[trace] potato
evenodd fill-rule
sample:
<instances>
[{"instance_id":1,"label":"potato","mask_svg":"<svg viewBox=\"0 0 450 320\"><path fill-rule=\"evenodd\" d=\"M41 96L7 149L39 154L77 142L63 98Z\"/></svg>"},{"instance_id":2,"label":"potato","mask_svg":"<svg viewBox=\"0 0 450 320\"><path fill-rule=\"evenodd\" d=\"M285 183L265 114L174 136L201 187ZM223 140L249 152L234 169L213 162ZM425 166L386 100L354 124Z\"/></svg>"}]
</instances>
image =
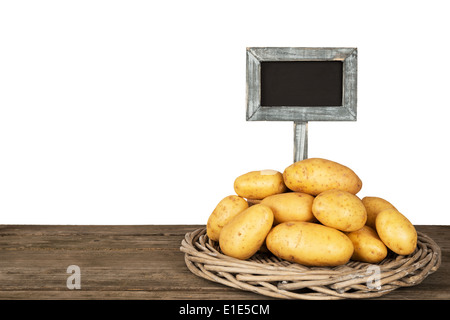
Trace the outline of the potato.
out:
<instances>
[{"instance_id":1,"label":"potato","mask_svg":"<svg viewBox=\"0 0 450 320\"><path fill-rule=\"evenodd\" d=\"M290 193L285 193L269 196L263 199L261 203L271 208L274 215L274 224L278 224L282 222L293 221L313 221L316 219L312 213L312 205L314 197L308 194L296 192L288 192Z\"/></svg>"},{"instance_id":2,"label":"potato","mask_svg":"<svg viewBox=\"0 0 450 320\"><path fill-rule=\"evenodd\" d=\"M376 225L376 230L380 238L386 246L394 252L400 255L409 255L415 251L417 244L417 233L415 228L411 222L402 214L397 210L393 208L388 208L378 213L375 223Z\"/></svg>"},{"instance_id":3,"label":"potato","mask_svg":"<svg viewBox=\"0 0 450 320\"><path fill-rule=\"evenodd\" d=\"M376 228L375 224L375 220L378 213L383 210L389 208L395 208L393 205L386 200L378 197L371 197L367 196L362 199L362 200L367 212L367 219L366 224L370 227L375 229Z\"/></svg>"},{"instance_id":4,"label":"potato","mask_svg":"<svg viewBox=\"0 0 450 320\"><path fill-rule=\"evenodd\" d=\"M338 189L349 192L356 195L362 188L362 182L355 172L349 168L336 162L319 158L311 158L296 162L285 169L283 173L284 181L287 187L293 191L307 193L313 195L317 195L324 191L332 189Z\"/></svg>"},{"instance_id":5,"label":"potato","mask_svg":"<svg viewBox=\"0 0 450 320\"><path fill-rule=\"evenodd\" d=\"M252 171L242 175L236 178L234 184L234 189L236 194L244 198L251 199L259 200L271 195L282 193L288 190L287 189L284 183L282 174L275 170L261 170L259 171Z\"/></svg>"},{"instance_id":6,"label":"potato","mask_svg":"<svg viewBox=\"0 0 450 320\"><path fill-rule=\"evenodd\" d=\"M224 254L235 258L244 260L249 258L258 251L263 244L268 233L271 229L273 224L273 214L270 208L261 204L257 204L250 207L237 215L223 227L221 233L220 231L219 243L220 248Z\"/></svg>"},{"instance_id":7,"label":"potato","mask_svg":"<svg viewBox=\"0 0 450 320\"><path fill-rule=\"evenodd\" d=\"M388 252L387 248L384 244L380 239L375 230L370 227L366 225L358 230L346 234L352 242L354 247L354 252L351 258L352 260L370 263L379 263L386 257Z\"/></svg>"},{"instance_id":8,"label":"potato","mask_svg":"<svg viewBox=\"0 0 450 320\"><path fill-rule=\"evenodd\" d=\"M248 208L248 204L246 200L236 195L231 195L222 199L217 205L213 211L210 215L207 224L207 234L210 239L215 241L219 241L219 236L222 229L234 216Z\"/></svg>"},{"instance_id":9,"label":"potato","mask_svg":"<svg viewBox=\"0 0 450 320\"><path fill-rule=\"evenodd\" d=\"M316 196L313 202L312 211L318 221L327 226L343 231L348 232L355 231L362 228L366 224L367 215L366 210L361 200L356 195L342 190L333 189L331 190L325 191Z\"/></svg>"},{"instance_id":10,"label":"potato","mask_svg":"<svg viewBox=\"0 0 450 320\"><path fill-rule=\"evenodd\" d=\"M353 245L349 238L343 233L333 228L314 223L308 222L292 221L282 223L272 228L266 239L266 245L270 252L282 259L308 266L336 266L344 264L348 262L353 253Z\"/></svg>"}]
</instances>

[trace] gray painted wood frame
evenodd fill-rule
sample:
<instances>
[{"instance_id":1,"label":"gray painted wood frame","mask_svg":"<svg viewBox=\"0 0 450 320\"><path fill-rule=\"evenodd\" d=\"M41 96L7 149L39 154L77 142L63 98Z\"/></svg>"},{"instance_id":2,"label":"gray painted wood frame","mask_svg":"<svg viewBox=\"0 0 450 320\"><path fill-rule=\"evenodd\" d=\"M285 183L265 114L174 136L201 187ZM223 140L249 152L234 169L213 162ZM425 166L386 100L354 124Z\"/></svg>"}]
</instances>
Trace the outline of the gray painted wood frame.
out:
<instances>
[{"instance_id":1,"label":"gray painted wood frame","mask_svg":"<svg viewBox=\"0 0 450 320\"><path fill-rule=\"evenodd\" d=\"M297 122L318 121L356 121L357 117L357 48L331 48L293 47L249 47L246 52L246 63L247 67L246 82L246 92L247 108L246 117L247 121L293 121ZM325 106L321 107L313 106L279 106L275 107L265 106L261 106L260 102L261 92L261 62L266 61L343 61L343 101L342 106Z\"/></svg>"}]
</instances>

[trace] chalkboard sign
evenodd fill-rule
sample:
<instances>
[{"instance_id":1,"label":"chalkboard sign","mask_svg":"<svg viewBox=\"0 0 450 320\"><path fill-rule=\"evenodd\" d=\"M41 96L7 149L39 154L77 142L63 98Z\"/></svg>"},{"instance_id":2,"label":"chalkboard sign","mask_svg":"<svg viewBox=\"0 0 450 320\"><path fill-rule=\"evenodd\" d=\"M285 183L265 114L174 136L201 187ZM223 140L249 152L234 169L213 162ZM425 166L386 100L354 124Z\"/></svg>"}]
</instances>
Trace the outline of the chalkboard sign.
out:
<instances>
[{"instance_id":1,"label":"chalkboard sign","mask_svg":"<svg viewBox=\"0 0 450 320\"><path fill-rule=\"evenodd\" d=\"M288 61L276 62L269 61L261 63L261 106L342 106L342 101L343 65L342 61Z\"/></svg>"},{"instance_id":2,"label":"chalkboard sign","mask_svg":"<svg viewBox=\"0 0 450 320\"><path fill-rule=\"evenodd\" d=\"M356 121L357 48L282 48L267 47L265 48L247 48L247 120L252 121L264 120L277 121Z\"/></svg>"},{"instance_id":3,"label":"chalkboard sign","mask_svg":"<svg viewBox=\"0 0 450 320\"><path fill-rule=\"evenodd\" d=\"M294 162L307 158L307 127L308 121L356 121L357 115L357 48L321 48L287 47L255 47L247 49L246 61L247 65L246 91L247 104L246 121L294 121Z\"/></svg>"}]
</instances>

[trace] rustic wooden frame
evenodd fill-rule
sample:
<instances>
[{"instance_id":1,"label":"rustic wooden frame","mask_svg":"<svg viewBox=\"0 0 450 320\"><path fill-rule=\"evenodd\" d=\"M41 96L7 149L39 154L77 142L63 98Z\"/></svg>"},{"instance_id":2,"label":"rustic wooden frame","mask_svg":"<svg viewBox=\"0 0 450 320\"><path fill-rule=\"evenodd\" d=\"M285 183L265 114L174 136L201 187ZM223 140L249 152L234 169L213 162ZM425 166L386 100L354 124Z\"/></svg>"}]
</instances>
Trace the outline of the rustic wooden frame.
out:
<instances>
[{"instance_id":1,"label":"rustic wooden frame","mask_svg":"<svg viewBox=\"0 0 450 320\"><path fill-rule=\"evenodd\" d=\"M356 121L357 117L357 48L321 48L287 47L252 47L247 49L246 60L247 65L246 86L246 92L247 108L246 117L247 121L292 121L296 122L319 121ZM343 61L343 101L341 106L325 106L321 107L313 106L287 106L275 107L261 106L261 62L266 61Z\"/></svg>"}]
</instances>

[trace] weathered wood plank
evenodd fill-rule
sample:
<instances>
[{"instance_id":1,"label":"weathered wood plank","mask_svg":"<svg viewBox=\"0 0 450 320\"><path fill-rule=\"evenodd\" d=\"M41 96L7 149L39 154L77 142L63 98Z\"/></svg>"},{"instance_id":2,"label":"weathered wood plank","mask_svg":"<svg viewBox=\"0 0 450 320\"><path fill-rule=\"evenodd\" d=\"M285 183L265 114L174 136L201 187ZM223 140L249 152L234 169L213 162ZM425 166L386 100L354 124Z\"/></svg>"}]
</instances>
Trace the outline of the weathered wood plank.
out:
<instances>
[{"instance_id":1,"label":"weathered wood plank","mask_svg":"<svg viewBox=\"0 0 450 320\"><path fill-rule=\"evenodd\" d=\"M202 226L195 225L100 226L50 226L28 225L20 226L0 225L0 299L236 299L269 299L260 295L231 288L197 277L188 270L184 262L184 255L179 249L181 241L186 233ZM450 251L449 226L417 226L419 230L431 236L441 246L443 262L440 269L422 282L419 286L399 289L380 299L450 299ZM66 283L70 274L66 272L68 265L79 265L81 272L81 290L68 290Z\"/></svg>"}]
</instances>

